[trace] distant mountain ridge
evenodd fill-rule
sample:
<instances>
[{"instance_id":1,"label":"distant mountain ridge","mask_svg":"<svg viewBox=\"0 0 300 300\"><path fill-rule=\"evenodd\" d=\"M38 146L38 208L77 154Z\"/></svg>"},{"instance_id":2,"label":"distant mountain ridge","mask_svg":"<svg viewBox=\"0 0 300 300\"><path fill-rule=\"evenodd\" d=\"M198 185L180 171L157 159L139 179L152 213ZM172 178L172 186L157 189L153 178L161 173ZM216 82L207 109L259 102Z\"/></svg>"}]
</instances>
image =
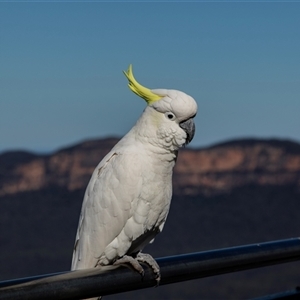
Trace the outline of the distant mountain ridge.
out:
<instances>
[{"instance_id":1,"label":"distant mountain ridge","mask_svg":"<svg viewBox=\"0 0 300 300\"><path fill-rule=\"evenodd\" d=\"M195 149L180 149L179 156L174 172L174 194L179 195L192 195L203 194L207 196L227 193L236 188L252 184L264 186L274 185L285 186L296 186L300 191L300 144L287 140L241 139L220 143L207 148ZM65 188L70 191L79 190L86 186L94 169L107 152L118 142L119 138L107 138L87 141L61 149L49 155L42 155L19 151L10 151L0 155L0 196L55 187Z\"/></svg>"}]
</instances>

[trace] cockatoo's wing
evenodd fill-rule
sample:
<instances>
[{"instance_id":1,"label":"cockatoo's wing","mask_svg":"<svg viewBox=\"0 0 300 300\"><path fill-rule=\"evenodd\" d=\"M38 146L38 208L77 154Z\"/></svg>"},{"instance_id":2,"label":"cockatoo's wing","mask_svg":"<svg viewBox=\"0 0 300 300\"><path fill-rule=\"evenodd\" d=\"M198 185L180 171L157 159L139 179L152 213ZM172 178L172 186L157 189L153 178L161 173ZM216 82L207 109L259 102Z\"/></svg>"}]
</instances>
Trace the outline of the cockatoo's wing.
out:
<instances>
[{"instance_id":1,"label":"cockatoo's wing","mask_svg":"<svg viewBox=\"0 0 300 300\"><path fill-rule=\"evenodd\" d=\"M112 150L100 163L94 172L86 191L81 212L74 249L72 265L72 270L77 269L92 268L96 266L107 245L109 245L120 233L128 220L132 215L132 210L138 200L142 184L142 180L140 174L140 161L134 153L124 153ZM117 246L122 248L122 243ZM122 252L120 248L117 251Z\"/></svg>"}]
</instances>

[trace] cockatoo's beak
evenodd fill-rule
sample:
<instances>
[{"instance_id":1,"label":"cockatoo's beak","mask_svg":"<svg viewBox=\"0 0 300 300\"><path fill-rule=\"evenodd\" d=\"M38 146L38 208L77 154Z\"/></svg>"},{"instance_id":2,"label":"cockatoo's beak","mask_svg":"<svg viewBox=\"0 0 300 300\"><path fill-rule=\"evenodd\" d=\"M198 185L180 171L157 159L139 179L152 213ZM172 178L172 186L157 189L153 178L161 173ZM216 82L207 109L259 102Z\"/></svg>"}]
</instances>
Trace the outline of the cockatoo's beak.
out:
<instances>
[{"instance_id":1,"label":"cockatoo's beak","mask_svg":"<svg viewBox=\"0 0 300 300\"><path fill-rule=\"evenodd\" d=\"M193 120L193 118L191 118L187 120L180 123L179 126L186 132L187 136L185 145L189 144L192 140L194 136L195 132L195 124Z\"/></svg>"}]
</instances>

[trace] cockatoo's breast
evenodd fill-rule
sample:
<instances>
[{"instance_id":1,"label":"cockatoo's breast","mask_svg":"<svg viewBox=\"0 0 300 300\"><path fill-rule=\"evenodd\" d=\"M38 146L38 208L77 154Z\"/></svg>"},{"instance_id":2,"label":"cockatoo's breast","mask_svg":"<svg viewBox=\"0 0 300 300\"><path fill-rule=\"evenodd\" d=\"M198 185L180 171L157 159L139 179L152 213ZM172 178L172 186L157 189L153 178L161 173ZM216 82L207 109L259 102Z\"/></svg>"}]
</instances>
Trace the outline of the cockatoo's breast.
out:
<instances>
[{"instance_id":1,"label":"cockatoo's breast","mask_svg":"<svg viewBox=\"0 0 300 300\"><path fill-rule=\"evenodd\" d=\"M140 229L138 233L133 230L135 237L132 242L130 251L135 252L140 251L162 230L168 214L172 195L172 171L174 164L170 162L158 160L154 160L144 163L144 171L142 175L142 188L138 200L132 208L132 218L136 224Z\"/></svg>"},{"instance_id":2,"label":"cockatoo's breast","mask_svg":"<svg viewBox=\"0 0 300 300\"><path fill-rule=\"evenodd\" d=\"M116 153L113 159L117 160L125 166L128 166L127 173L127 177L126 182L119 180L118 190L125 190L126 187L122 188L122 184L131 181L131 185L135 187L134 198L129 199L130 207L127 220L119 227L120 231L110 243L105 248L98 260L97 264L102 265L109 264L118 258L131 253L139 252L162 230L169 210L172 194L172 170L175 163L174 159L170 161L163 159L164 156L152 154L152 147L146 147L137 140L129 147L121 141L110 153ZM123 173L115 175L122 178ZM122 200L122 195L119 195L118 199Z\"/></svg>"},{"instance_id":3,"label":"cockatoo's breast","mask_svg":"<svg viewBox=\"0 0 300 300\"><path fill-rule=\"evenodd\" d=\"M141 182L139 195L138 196L138 201L135 201L132 206L132 214L138 223L142 223L145 225L145 229L150 230L154 226L160 226L161 221L165 219L170 204L172 193L172 180L173 168L175 164L177 153L167 151L159 146L155 146L139 142L141 141L136 141L131 150L127 152L128 148L127 145L124 155L134 155L134 168L138 169Z\"/></svg>"}]
</instances>

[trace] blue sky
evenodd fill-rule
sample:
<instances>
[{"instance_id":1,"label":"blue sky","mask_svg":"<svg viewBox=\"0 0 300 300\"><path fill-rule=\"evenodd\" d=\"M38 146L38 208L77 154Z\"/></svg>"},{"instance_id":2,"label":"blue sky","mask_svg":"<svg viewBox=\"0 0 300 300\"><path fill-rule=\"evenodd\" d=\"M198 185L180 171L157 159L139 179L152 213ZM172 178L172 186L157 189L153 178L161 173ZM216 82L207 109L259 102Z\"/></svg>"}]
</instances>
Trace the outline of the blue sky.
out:
<instances>
[{"instance_id":1,"label":"blue sky","mask_svg":"<svg viewBox=\"0 0 300 300\"><path fill-rule=\"evenodd\" d=\"M300 140L300 2L245 2L241 3L233 2L81 2L0 2L0 151L23 149L35 151L51 151L91 138L124 135L135 122L146 104L127 88L127 82L122 72L132 63L136 78L144 85L150 88L169 88L181 90L193 96L198 102L199 110L196 120L196 134L192 146L201 147L229 139L245 137L279 138Z\"/></svg>"}]
</instances>

